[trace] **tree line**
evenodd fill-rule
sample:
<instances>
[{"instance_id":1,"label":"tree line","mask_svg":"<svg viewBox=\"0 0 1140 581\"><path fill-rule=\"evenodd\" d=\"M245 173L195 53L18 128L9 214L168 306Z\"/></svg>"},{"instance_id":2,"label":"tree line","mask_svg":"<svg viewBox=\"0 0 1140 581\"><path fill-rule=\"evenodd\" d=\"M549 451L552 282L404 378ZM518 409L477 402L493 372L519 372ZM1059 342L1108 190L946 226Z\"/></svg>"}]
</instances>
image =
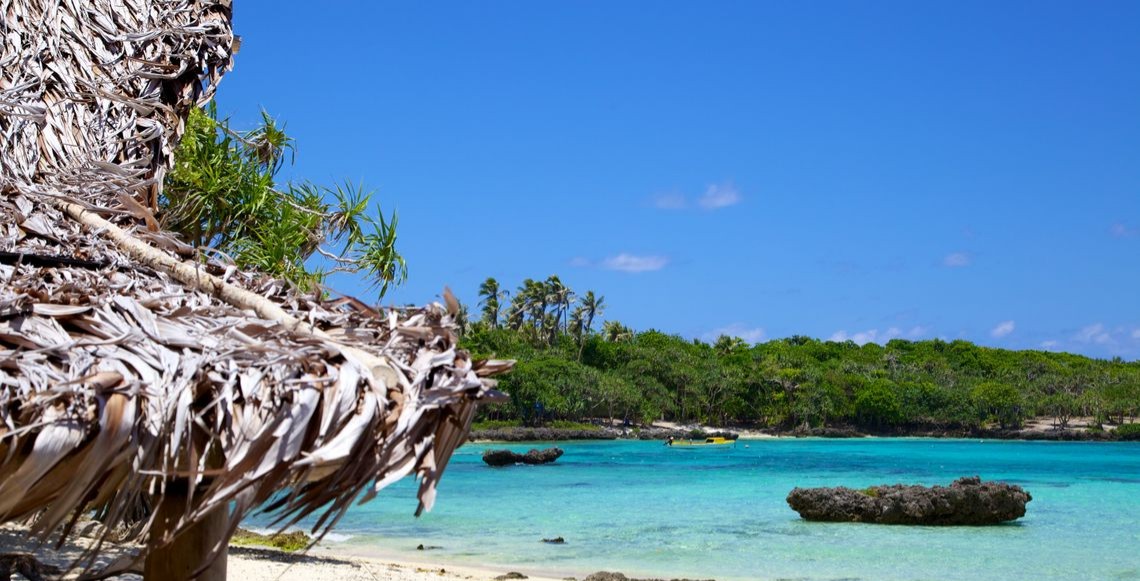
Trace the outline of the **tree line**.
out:
<instances>
[{"instance_id":1,"label":"tree line","mask_svg":"<svg viewBox=\"0 0 1140 581\"><path fill-rule=\"evenodd\" d=\"M1095 359L1074 354L989 348L960 340L889 341L885 344L824 341L800 335L751 345L736 337L722 336L711 343L652 330L636 332L613 320L595 328L605 308L604 298L591 291L579 297L555 275L543 280L526 279L512 295L491 277L480 286L480 318L464 323L461 343L475 355L518 359L517 368L500 382L511 397L510 404L483 408L483 419L514 420L533 426L557 420L580 421L589 418L611 418L643 423L655 420L780 428L850 426L879 432L911 428L952 429L984 426L1019 427L1027 418L1045 416L1063 428L1076 416L1090 416L1102 423L1130 423L1140 410L1140 362Z\"/></svg>"},{"instance_id":2,"label":"tree line","mask_svg":"<svg viewBox=\"0 0 1140 581\"><path fill-rule=\"evenodd\" d=\"M525 279L512 294L491 277L480 286L478 319L460 318L463 345L477 355L519 359L518 367L501 382L512 398L509 405L484 408L484 417L535 423L603 417L642 422L658 419L725 425L734 423L776 427L850 425L882 430L911 426L974 427L989 421L1007 427L1020 425L1029 416L1050 416L1061 427L1078 415L1118 424L1134 420L1140 405L1140 362L1105 361L1064 353L991 349L963 341L890 341L885 345L830 342L799 336L753 345L727 335L709 343L651 330L636 332L616 321L603 321L605 299L591 290L579 296L555 275L539 280ZM166 182L157 217L164 228L180 233L186 242L242 267L251 267L284 279L304 291L322 292L324 280L334 272L358 273L374 284L379 296L406 279L406 264L395 246L397 219L374 210L369 192L351 183L322 187L309 182L279 183L278 173L293 154L294 142L269 114L252 131L233 131L212 105L192 113Z\"/></svg>"}]
</instances>

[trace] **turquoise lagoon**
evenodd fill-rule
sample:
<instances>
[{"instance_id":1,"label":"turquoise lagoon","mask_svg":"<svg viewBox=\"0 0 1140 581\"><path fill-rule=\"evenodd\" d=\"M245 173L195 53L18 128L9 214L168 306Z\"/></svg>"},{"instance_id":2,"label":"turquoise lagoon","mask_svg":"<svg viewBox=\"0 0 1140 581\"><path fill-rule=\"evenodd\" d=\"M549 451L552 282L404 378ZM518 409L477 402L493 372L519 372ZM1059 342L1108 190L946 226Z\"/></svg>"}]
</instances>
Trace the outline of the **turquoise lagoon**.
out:
<instances>
[{"instance_id":1,"label":"turquoise lagoon","mask_svg":"<svg viewBox=\"0 0 1140 581\"><path fill-rule=\"evenodd\" d=\"M479 565L557 575L584 575L604 568L638 576L740 579L851 580L1007 580L1140 579L1140 443L1074 443L912 439L782 439L742 441L733 449L680 450L652 442L563 442L564 455L555 465L491 469L479 457L488 446L521 450L550 444L467 445L459 449L444 478L434 511L413 519L415 485L403 480L368 504L352 508L335 531L352 536L341 545L350 551L440 564ZM990 527L914 527L804 522L787 505L784 498L794 486L866 486L884 483L946 484L958 476L973 475L1020 484L1034 496L1026 516L1015 523ZM561 546L540 541L557 535L566 538ZM427 553L414 550L418 544L440 547Z\"/></svg>"}]
</instances>

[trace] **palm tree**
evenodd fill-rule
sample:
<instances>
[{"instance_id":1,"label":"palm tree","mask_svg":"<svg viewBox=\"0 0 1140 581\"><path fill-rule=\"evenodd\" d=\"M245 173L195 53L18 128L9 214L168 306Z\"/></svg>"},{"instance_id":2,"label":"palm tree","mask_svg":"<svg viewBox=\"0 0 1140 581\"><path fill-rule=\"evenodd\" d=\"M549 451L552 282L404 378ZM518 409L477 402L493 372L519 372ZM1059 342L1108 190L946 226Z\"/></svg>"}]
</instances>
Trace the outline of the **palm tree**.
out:
<instances>
[{"instance_id":1,"label":"palm tree","mask_svg":"<svg viewBox=\"0 0 1140 581\"><path fill-rule=\"evenodd\" d=\"M511 302L508 310L506 323L507 327L513 330L520 331L525 323L526 316L531 309L532 294L534 283L533 279L527 278L516 292Z\"/></svg>"},{"instance_id":2,"label":"palm tree","mask_svg":"<svg viewBox=\"0 0 1140 581\"><path fill-rule=\"evenodd\" d=\"M584 311L585 318L584 327L585 332L592 332L592 323L595 317L601 316L604 312L604 297L595 295L594 291L588 291L583 299L581 304Z\"/></svg>"},{"instance_id":3,"label":"palm tree","mask_svg":"<svg viewBox=\"0 0 1140 581\"><path fill-rule=\"evenodd\" d=\"M488 277L479 287L479 295L482 299L479 304L482 306L482 316L481 320L492 329L497 329L499 325L499 319L501 307L501 300L505 298L508 294L506 290L501 290L498 281L492 277Z\"/></svg>"},{"instance_id":4,"label":"palm tree","mask_svg":"<svg viewBox=\"0 0 1140 581\"><path fill-rule=\"evenodd\" d=\"M721 334L717 339L714 345L715 351L720 355L728 355L736 351L736 350L747 346L747 343L739 337L726 335Z\"/></svg>"},{"instance_id":5,"label":"palm tree","mask_svg":"<svg viewBox=\"0 0 1140 581\"><path fill-rule=\"evenodd\" d=\"M574 300L574 293L555 275L551 275L544 283L546 299L554 308L548 329L544 324L544 330L550 345L556 343L559 330L566 330L565 318L569 313L570 306Z\"/></svg>"},{"instance_id":6,"label":"palm tree","mask_svg":"<svg viewBox=\"0 0 1140 581\"><path fill-rule=\"evenodd\" d=\"M586 329L585 322L585 307L580 305L571 312L568 320L567 331L573 336L579 344L582 342L582 337Z\"/></svg>"},{"instance_id":7,"label":"palm tree","mask_svg":"<svg viewBox=\"0 0 1140 581\"><path fill-rule=\"evenodd\" d=\"M568 331L574 338L578 346L578 361L581 361L584 348L584 335L588 329L586 322L587 310L584 305L580 305L574 309L570 315L568 325Z\"/></svg>"},{"instance_id":8,"label":"palm tree","mask_svg":"<svg viewBox=\"0 0 1140 581\"><path fill-rule=\"evenodd\" d=\"M621 342L630 340L633 336L632 330L617 321L606 321L603 325L603 334L606 340L612 342Z\"/></svg>"}]
</instances>

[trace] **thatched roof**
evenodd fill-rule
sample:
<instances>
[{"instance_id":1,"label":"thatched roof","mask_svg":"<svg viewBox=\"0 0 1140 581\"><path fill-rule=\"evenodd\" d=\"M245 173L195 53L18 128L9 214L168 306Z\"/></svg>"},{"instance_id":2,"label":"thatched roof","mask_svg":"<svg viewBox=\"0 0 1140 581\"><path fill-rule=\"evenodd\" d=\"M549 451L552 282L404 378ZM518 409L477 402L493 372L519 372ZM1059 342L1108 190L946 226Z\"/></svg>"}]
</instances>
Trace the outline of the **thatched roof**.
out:
<instances>
[{"instance_id":1,"label":"thatched roof","mask_svg":"<svg viewBox=\"0 0 1140 581\"><path fill-rule=\"evenodd\" d=\"M158 189L188 111L211 94L236 49L227 0L5 0L0 85L0 397L0 522L34 517L35 534L67 533L76 517L93 509L112 527L126 522L141 498L157 499L177 486L192 499L165 538L148 540L151 549L214 509L227 506L233 528L245 513L268 502L286 524L316 512L318 533L332 525L363 490L366 498L406 474L420 477L420 510L431 507L437 482L454 449L462 443L478 402L499 396L488 376L509 368L510 362L474 362L456 346L455 305L376 311L354 300L327 301L294 291L282 282L207 261L159 230L153 216ZM146 519L132 528L132 537L144 540L153 523Z\"/></svg>"}]
</instances>

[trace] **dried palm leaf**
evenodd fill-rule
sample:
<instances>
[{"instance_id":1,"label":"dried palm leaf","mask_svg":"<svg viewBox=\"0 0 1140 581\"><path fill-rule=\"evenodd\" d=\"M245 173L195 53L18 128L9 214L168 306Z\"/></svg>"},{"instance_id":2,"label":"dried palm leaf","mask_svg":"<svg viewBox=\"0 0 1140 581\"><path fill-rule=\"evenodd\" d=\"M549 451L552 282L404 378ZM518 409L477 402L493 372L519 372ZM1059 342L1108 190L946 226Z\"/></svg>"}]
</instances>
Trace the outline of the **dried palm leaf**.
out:
<instances>
[{"instance_id":1,"label":"dried palm leaf","mask_svg":"<svg viewBox=\"0 0 1140 581\"><path fill-rule=\"evenodd\" d=\"M78 515L95 510L111 529L128 524L141 498L163 508L130 529L130 536L147 544L139 559L167 545L212 514L224 513L224 525L231 532L246 513L259 507L276 512L282 525L316 514L315 534L326 532L358 497L367 499L396 479L413 474L421 480L418 512L431 507L439 477L469 428L477 404L501 397L489 376L510 369L511 361L476 362L457 347L454 298L418 309L343 308L361 303L300 294L275 279L231 270L200 257L184 263L188 248L158 228L153 215L159 189L189 110L210 97L237 47L226 0L0 0L4 19L0 85L0 522L34 518L31 530L44 539L57 532L66 538Z\"/></svg>"}]
</instances>

